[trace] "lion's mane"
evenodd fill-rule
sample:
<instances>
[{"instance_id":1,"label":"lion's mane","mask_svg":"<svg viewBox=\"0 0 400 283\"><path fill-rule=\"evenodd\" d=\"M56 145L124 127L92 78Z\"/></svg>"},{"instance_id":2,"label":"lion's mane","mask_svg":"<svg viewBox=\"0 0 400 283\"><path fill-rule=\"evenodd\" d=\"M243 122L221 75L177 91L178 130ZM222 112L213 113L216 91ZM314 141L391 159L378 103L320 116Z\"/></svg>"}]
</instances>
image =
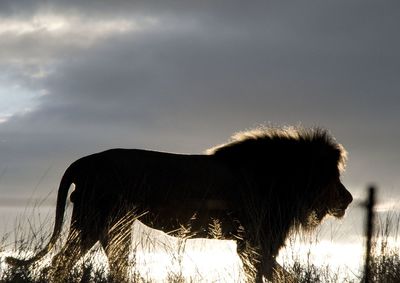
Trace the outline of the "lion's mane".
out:
<instances>
[{"instance_id":1,"label":"lion's mane","mask_svg":"<svg viewBox=\"0 0 400 283\"><path fill-rule=\"evenodd\" d=\"M252 236L261 241L268 241L272 244L271 253L274 257L284 243L289 231L304 229L309 230L315 227L329 211L328 207L332 207L337 200L327 190L328 181L339 179L340 174L344 171L347 158L347 153L342 145L338 143L328 131L320 128L307 129L300 127L260 127L255 129L236 133L231 138L229 142L206 150L207 154L226 160L243 176L247 176L246 180L254 185L254 189L248 190L249 186L243 186L248 189L243 194L243 205L250 214L248 218L257 234Z\"/></svg>"}]
</instances>

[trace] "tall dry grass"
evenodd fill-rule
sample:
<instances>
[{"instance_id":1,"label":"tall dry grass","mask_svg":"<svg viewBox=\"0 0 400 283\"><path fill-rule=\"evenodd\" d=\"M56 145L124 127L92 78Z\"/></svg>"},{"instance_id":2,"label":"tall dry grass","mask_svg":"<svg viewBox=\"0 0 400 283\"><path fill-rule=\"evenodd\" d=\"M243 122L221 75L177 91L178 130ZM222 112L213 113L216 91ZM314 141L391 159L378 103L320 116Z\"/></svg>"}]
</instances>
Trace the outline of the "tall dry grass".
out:
<instances>
[{"instance_id":1,"label":"tall dry grass","mask_svg":"<svg viewBox=\"0 0 400 283\"><path fill-rule=\"evenodd\" d=\"M38 283L54 281L59 282L121 282L121 278L126 281L133 282L152 282L152 274L142 274L137 267L136 255L135 251L139 250L139 245L157 245L150 235L143 237L147 243L139 243L131 247L129 266L129 278L110 276L107 265L99 265L89 259L97 257L96 249L92 249L88 254L71 269L66 271L65 277L61 279L53 274L54 270L50 266L50 257L29 267L25 266L16 267L6 266L3 258L11 253L17 257L24 258L39 251L49 238L46 231L43 227L47 227L49 223L42 223L38 225L31 225L28 231L18 226L14 232L16 236L11 245L5 243L11 240L4 237L0 244L0 251L2 255L0 259L1 268L0 277L0 283L16 282L27 283L33 282ZM392 245L399 242L400 216L394 212L381 219L378 218L373 241L371 267L371 282L400 283L400 255L399 247ZM356 274L343 274L343 270L335 270L328 263L316 266L309 258L305 261L299 256L294 253L292 263L282 265L286 272L278 274L276 282L287 282L294 277L300 283L304 282L311 283L317 282L336 283L346 283L361 282L363 277L362 273ZM183 258L188 240L195 234L188 223L174 234L179 235L178 246L164 247L164 252L171 254L172 261L179 267L169 271L163 282L202 282L201 275L190 277L185 276ZM253 276L252 271L253 250L248 250L248 257L242 255L241 260L246 261L243 265L247 277L237 278L237 282L252 281ZM219 221L214 219L209 228L209 237L216 239L223 239L223 235ZM120 225L131 225L136 218L122 219ZM116 239L124 243L126 235L119 235ZM118 234L119 228L117 224L114 231ZM44 221L50 221L48 217ZM116 253L121 252L116 249ZM61 242L58 247L62 246Z\"/></svg>"}]
</instances>

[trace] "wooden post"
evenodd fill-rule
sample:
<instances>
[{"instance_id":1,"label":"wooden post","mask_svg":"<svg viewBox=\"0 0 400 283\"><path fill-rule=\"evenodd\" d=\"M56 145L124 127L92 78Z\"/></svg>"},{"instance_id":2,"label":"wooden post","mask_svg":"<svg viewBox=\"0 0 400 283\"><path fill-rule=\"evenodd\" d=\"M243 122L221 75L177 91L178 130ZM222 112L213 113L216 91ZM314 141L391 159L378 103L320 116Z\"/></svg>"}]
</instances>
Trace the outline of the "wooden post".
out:
<instances>
[{"instance_id":1,"label":"wooden post","mask_svg":"<svg viewBox=\"0 0 400 283\"><path fill-rule=\"evenodd\" d=\"M371 186L368 190L369 195L368 196L368 200L366 204L367 213L366 230L366 255L365 259L364 278L364 282L366 283L370 283L372 282L371 273L371 252L372 240L374 224L374 217L375 195L375 191L376 191L375 187Z\"/></svg>"}]
</instances>

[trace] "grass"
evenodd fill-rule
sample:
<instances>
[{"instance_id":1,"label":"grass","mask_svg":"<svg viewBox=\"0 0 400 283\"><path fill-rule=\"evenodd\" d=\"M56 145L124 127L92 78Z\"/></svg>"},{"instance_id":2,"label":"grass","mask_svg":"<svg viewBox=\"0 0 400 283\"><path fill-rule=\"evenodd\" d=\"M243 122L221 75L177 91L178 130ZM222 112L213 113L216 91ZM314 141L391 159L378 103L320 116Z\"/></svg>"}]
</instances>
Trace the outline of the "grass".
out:
<instances>
[{"instance_id":1,"label":"grass","mask_svg":"<svg viewBox=\"0 0 400 283\"><path fill-rule=\"evenodd\" d=\"M371 281L376 282L395 283L400 282L400 245L393 247L393 244L400 241L399 235L400 223L400 214L393 213L389 213L384 220L379 219L379 228L376 232L376 236L372 244L372 257L370 265L371 275Z\"/></svg>"},{"instance_id":2,"label":"grass","mask_svg":"<svg viewBox=\"0 0 400 283\"><path fill-rule=\"evenodd\" d=\"M180 238L167 243L159 241L153 232L139 231L142 235L141 240L131 247L130 274L129 282L152 282L154 278L153 274L143 273L138 266L143 264L143 259L138 258L150 247L163 250L164 254L170 256L170 264L175 267L167 270L164 282L200 282L205 280L204 274L197 270L189 276L184 272L184 260L186 249L193 232L190 225L181 228L178 233ZM384 218L377 220L375 235L372 246L371 275L370 282L379 282L390 283L400 282L400 249L392 244L399 241L400 214L390 213ZM303 283L324 282L329 283L362 282L362 273L354 275L332 267L328 263L317 266L311 261L309 255L305 261L295 251L290 262L283 264L283 268L293 277L297 278L298 282ZM18 224L15 233L17 237L12 241L12 246L5 243L11 239L4 237L0 245L0 255L12 249L17 257L24 257L28 252L35 253L48 241L47 229L42 228L49 226L49 218L45 218L43 223L37 225L28 221L29 230L23 229ZM99 264L90 259L99 257L99 248L95 247L72 269L61 282L105 282L121 282L118 278L110 277L107 264ZM31 282L40 283L50 281L52 270L49 266L50 259L45 259L43 263L34 265L30 268L26 267L7 267L3 262L5 256L0 256L0 283L16 282L25 283ZM218 221L214 221L210 227L210 235L216 239L224 239ZM251 277L251 274L242 275L238 272L237 277L233 278L234 282L242 282ZM288 282L287 274L279 274L277 282ZM221 271L221 278L229 275L230 270ZM289 246L292 241L288 240ZM251 261L251 256L247 259Z\"/></svg>"},{"instance_id":3,"label":"grass","mask_svg":"<svg viewBox=\"0 0 400 283\"><path fill-rule=\"evenodd\" d=\"M378 218L375 224L375 233L372 242L370 269L370 275L369 282L390 283L396 283L400 282L400 248L399 244L400 215L393 212L389 212L385 216ZM309 260L301 261L294 255L295 259L291 264L284 266L285 270L299 279L299 282L313 282L340 283L364 282L363 270L358 274L351 274L342 270L333 270L328 263L318 266L314 264ZM281 282L286 282L286 278L282 275Z\"/></svg>"},{"instance_id":4,"label":"grass","mask_svg":"<svg viewBox=\"0 0 400 283\"><path fill-rule=\"evenodd\" d=\"M17 223L14 233L15 237L13 240L6 236L0 243L0 283L13 282L49 282L52 277L52 271L50 267L50 258L46 257L43 261L34 264L30 267L23 266L19 267L7 266L4 262L6 255L9 256L12 249L12 255L18 258L25 258L37 253L49 241L48 231L51 229L43 229L43 226L50 226L51 220L48 216L39 224L31 219L26 220L27 223ZM161 232L143 229L143 225L140 225L133 230L142 235L140 241L132 243L130 255L130 275L129 282L153 282L154 274L144 273L137 267L152 263L143 259L143 254L152 250L157 249L170 257L169 261L173 267L166 272L166 282L198 282L203 278L202 274L196 271L189 276L183 272L184 268L184 259L188 240L192 237L193 233L190 226L183 226L176 233L180 238L168 237L167 242L158 239ZM88 253L66 276L61 282L121 282L121 278L110 277L108 266L92 260L94 258L105 257L101 250L100 245L95 245ZM214 233L215 238L219 237L221 228L216 220L213 224L212 234ZM57 246L56 250L60 250L67 235L67 231L63 231L63 235ZM130 226L136 217L131 216L134 218L120 220ZM119 241L126 236L119 233L115 241ZM118 225L115 230L118 232ZM66 263L69 258L65 258ZM26 226L30 228L21 228Z\"/></svg>"}]
</instances>

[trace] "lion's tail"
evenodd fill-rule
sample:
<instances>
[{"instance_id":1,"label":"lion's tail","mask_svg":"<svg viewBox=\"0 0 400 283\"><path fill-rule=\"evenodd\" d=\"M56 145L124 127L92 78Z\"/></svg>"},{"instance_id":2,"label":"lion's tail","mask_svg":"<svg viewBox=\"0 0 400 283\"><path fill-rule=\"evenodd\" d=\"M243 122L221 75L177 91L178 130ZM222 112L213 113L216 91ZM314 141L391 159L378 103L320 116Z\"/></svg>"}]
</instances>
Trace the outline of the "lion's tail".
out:
<instances>
[{"instance_id":1,"label":"lion's tail","mask_svg":"<svg viewBox=\"0 0 400 283\"><path fill-rule=\"evenodd\" d=\"M56 208L55 223L53 233L48 243L44 248L31 258L27 259L19 259L12 257L6 257L5 262L11 265L18 266L29 265L39 260L49 252L54 246L61 232L63 221L65 209L66 201L68 193L70 186L73 182L73 166L71 165L66 171L63 176L61 181L58 192Z\"/></svg>"}]
</instances>

